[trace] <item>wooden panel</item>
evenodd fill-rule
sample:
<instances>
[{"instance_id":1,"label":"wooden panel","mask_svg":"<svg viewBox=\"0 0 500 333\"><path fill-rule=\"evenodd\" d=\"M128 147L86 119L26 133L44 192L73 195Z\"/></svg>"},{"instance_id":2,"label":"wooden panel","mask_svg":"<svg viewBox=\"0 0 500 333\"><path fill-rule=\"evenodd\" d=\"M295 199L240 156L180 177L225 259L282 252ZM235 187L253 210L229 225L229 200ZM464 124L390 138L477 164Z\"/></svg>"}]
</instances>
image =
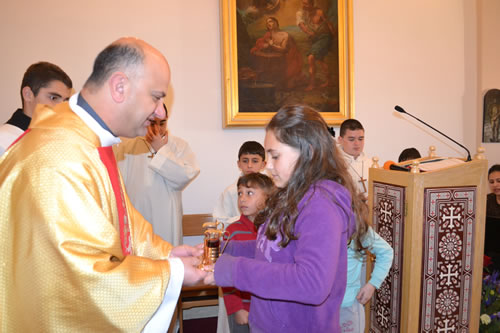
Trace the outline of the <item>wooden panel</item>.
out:
<instances>
[{"instance_id":1,"label":"wooden panel","mask_svg":"<svg viewBox=\"0 0 500 333\"><path fill-rule=\"evenodd\" d=\"M389 184L405 188L405 220L403 252L403 277L401 294L402 298L400 313L400 332L426 332L426 321L421 327L422 319L422 307L427 305L422 300L422 291L430 280L422 279L423 273L427 274L430 265L423 265L423 249L436 251L436 244L438 250L441 243L434 243L431 247L427 246L431 237L426 226L424 213L427 207L424 201L426 189L447 188L474 188L475 193L472 199L467 201L467 214L463 214L464 227L468 230L463 234L460 228L455 226L452 231L461 235L460 241L464 251L464 256L468 256L463 265L465 273L458 272L455 266L438 266L436 282L445 284L434 289L441 288L437 294L431 295L432 302L441 302L450 292L444 293L444 289L450 289L448 285L454 283L455 274L460 277L460 285L464 292L458 294L464 296L459 300L461 317L457 315L452 320L446 316L433 316L437 321L430 323L435 326L429 330L449 333L456 330L450 329L457 324L468 326L465 331L478 332L480 309L480 303L482 276L482 261L484 241L484 226L486 206L487 182L487 160L473 160L473 161L439 170L422 173L411 173L371 168L369 179L369 196L370 214L374 213L374 182ZM443 222L439 220L438 227L443 228ZM469 214L469 207L474 207L473 213ZM440 240L447 236L446 231Z\"/></svg>"},{"instance_id":2,"label":"wooden panel","mask_svg":"<svg viewBox=\"0 0 500 333\"><path fill-rule=\"evenodd\" d=\"M208 222L213 222L213 218L211 214L187 214L183 216L182 222L183 232L183 236L199 236L204 234L204 231L202 227L203 223Z\"/></svg>"},{"instance_id":3,"label":"wooden panel","mask_svg":"<svg viewBox=\"0 0 500 333\"><path fill-rule=\"evenodd\" d=\"M370 303L368 311L371 315L369 320L370 324L370 332L380 333L391 332L401 332L401 297L403 270L402 266L404 253L404 232L405 216L404 212L405 208L405 187L391 185L377 182L373 182L372 193L373 203L372 220L373 228L394 250L394 257L393 264L387 277L379 288L374 294Z\"/></svg>"},{"instance_id":4,"label":"wooden panel","mask_svg":"<svg viewBox=\"0 0 500 333\"><path fill-rule=\"evenodd\" d=\"M420 325L419 332L427 333L436 332L470 332L470 319L469 315L471 298L473 240L475 232L476 216L476 187L451 187L449 188L427 188L424 192L424 245L422 256L422 282L420 301ZM475 317L472 321L478 321Z\"/></svg>"}]
</instances>

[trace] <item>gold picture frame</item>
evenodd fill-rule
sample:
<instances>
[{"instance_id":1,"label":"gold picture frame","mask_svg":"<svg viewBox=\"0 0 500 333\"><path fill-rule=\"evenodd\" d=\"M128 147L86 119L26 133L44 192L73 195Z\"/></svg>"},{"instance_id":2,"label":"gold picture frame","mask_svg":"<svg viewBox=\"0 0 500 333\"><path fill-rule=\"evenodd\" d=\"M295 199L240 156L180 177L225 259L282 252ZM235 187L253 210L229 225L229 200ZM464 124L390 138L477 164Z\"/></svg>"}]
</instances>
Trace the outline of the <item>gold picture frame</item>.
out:
<instances>
[{"instance_id":1,"label":"gold picture frame","mask_svg":"<svg viewBox=\"0 0 500 333\"><path fill-rule=\"evenodd\" d=\"M354 117L353 84L352 0L285 0L220 0L221 15L223 82L223 127L261 127L266 125L281 105L290 104L307 104L319 110L329 125L339 125L346 119ZM333 41L329 44L326 56L320 61L318 54L315 67L311 65L310 54L315 48L313 38L307 35L298 18L306 9L304 2L316 8L315 15L326 22L331 33L327 33ZM282 36L281 40L287 40L287 51L276 56L277 52L264 52L273 44L274 36ZM302 66L292 63L292 51L299 62L302 58ZM278 39L274 43L275 48L282 42ZM334 70L338 61L338 73ZM337 22L329 20L336 16ZM311 66L315 70L311 76ZM283 24L283 31L280 25L280 19Z\"/></svg>"}]
</instances>

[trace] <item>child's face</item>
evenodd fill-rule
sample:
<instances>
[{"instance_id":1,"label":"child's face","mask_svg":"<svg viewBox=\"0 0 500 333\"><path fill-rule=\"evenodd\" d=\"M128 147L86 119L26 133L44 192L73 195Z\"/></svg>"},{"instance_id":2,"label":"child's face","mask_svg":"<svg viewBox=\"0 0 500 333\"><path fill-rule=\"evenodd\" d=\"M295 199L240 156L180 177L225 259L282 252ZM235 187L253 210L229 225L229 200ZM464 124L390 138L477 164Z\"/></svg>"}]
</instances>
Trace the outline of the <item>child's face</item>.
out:
<instances>
[{"instance_id":1,"label":"child's face","mask_svg":"<svg viewBox=\"0 0 500 333\"><path fill-rule=\"evenodd\" d=\"M491 173L490 174L488 178L488 179L491 192L498 196L500 195L500 171L495 171Z\"/></svg>"},{"instance_id":2,"label":"child's face","mask_svg":"<svg viewBox=\"0 0 500 333\"><path fill-rule=\"evenodd\" d=\"M293 172L297 160L300 154L300 152L296 149L279 141L276 137L273 131L267 131L264 143L268 158L267 167L273 177L275 185L280 188L285 187L289 180Z\"/></svg>"},{"instance_id":3,"label":"child's face","mask_svg":"<svg viewBox=\"0 0 500 333\"><path fill-rule=\"evenodd\" d=\"M344 136L339 136L338 140L342 147L345 152L350 155L356 158L363 152L364 146L364 130L360 129L356 130L351 130L347 129Z\"/></svg>"},{"instance_id":4,"label":"child's face","mask_svg":"<svg viewBox=\"0 0 500 333\"><path fill-rule=\"evenodd\" d=\"M162 119L155 117L154 119L148 127L150 128L153 133L158 134L161 136L163 136L166 134L167 130L167 117L163 119Z\"/></svg>"},{"instance_id":5,"label":"child's face","mask_svg":"<svg viewBox=\"0 0 500 333\"><path fill-rule=\"evenodd\" d=\"M259 173L266 165L266 163L259 154L242 154L237 162L238 166L245 176L246 175L252 173Z\"/></svg>"},{"instance_id":6,"label":"child's face","mask_svg":"<svg viewBox=\"0 0 500 333\"><path fill-rule=\"evenodd\" d=\"M261 209L262 210L265 206L265 200L268 198L264 190L256 186L249 184L250 188L241 184L238 188L238 205L240 212L252 221Z\"/></svg>"}]
</instances>

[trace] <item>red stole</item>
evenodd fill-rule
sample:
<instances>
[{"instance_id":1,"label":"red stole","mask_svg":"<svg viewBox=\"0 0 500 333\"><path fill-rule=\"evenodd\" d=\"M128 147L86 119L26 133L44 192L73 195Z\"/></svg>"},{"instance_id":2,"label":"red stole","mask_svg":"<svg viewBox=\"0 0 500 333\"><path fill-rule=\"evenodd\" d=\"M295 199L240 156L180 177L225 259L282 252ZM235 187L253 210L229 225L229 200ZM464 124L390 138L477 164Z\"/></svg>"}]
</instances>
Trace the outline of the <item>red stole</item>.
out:
<instances>
[{"instance_id":1,"label":"red stole","mask_svg":"<svg viewBox=\"0 0 500 333\"><path fill-rule=\"evenodd\" d=\"M98 147L98 150L100 157L108 172L114 193L117 205L119 219L121 244L124 255L130 255L132 251L131 248L131 244L130 225L128 219L124 197L120 183L118 173L118 169L114 154L111 146L106 147Z\"/></svg>"}]
</instances>

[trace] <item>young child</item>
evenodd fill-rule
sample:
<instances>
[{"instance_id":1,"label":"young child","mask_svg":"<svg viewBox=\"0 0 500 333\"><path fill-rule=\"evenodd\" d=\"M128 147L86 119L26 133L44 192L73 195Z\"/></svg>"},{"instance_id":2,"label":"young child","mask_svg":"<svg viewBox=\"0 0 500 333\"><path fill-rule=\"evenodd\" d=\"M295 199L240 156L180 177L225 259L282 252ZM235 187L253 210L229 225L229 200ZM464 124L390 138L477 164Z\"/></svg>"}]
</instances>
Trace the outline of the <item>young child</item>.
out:
<instances>
[{"instance_id":1,"label":"young child","mask_svg":"<svg viewBox=\"0 0 500 333\"><path fill-rule=\"evenodd\" d=\"M250 173L258 173L263 170L266 164L264 147L259 143L255 141L245 141L239 149L237 163L242 175L246 175ZM234 222L240 215L238 208L237 186L235 182L226 188L221 195L213 211L213 217L217 220L224 223L226 227L232 222Z\"/></svg>"},{"instance_id":2,"label":"young child","mask_svg":"<svg viewBox=\"0 0 500 333\"><path fill-rule=\"evenodd\" d=\"M354 185L324 121L319 112L305 106L287 106L279 109L266 128L265 147L269 158L267 162L268 168L278 189L269 198L263 211L257 215L255 222L259 227L256 241L229 242L224 252L215 264L214 278L218 286L234 286L240 290L252 293L249 323L252 332L340 332L339 313L346 286L347 270L347 243L356 228L357 221L365 221L367 210L361 195L357 195ZM364 225L360 223L361 233L365 233Z\"/></svg>"},{"instance_id":3,"label":"young child","mask_svg":"<svg viewBox=\"0 0 500 333\"><path fill-rule=\"evenodd\" d=\"M402 162L419 158L421 158L421 156L418 150L417 149L412 147L413 148L407 148L403 150L400 154L398 158L398 163Z\"/></svg>"},{"instance_id":4,"label":"young child","mask_svg":"<svg viewBox=\"0 0 500 333\"><path fill-rule=\"evenodd\" d=\"M486 207L485 238L484 249L484 254L492 259L492 266L488 266L492 271L496 270L500 270L500 245L498 241L498 235L500 231L500 164L494 164L488 171L488 181L491 193L487 194Z\"/></svg>"},{"instance_id":5,"label":"young child","mask_svg":"<svg viewBox=\"0 0 500 333\"><path fill-rule=\"evenodd\" d=\"M339 136L337 141L341 148L342 155L347 165L347 169L351 176L359 191L367 197L368 195L368 183L369 169L372 164L371 159L364 154L365 132L361 123L355 119L347 119L341 124Z\"/></svg>"},{"instance_id":6,"label":"young child","mask_svg":"<svg viewBox=\"0 0 500 333\"><path fill-rule=\"evenodd\" d=\"M348 259L347 286L340 312L340 321L342 332L349 332L364 333L365 327L365 317L364 306L371 298L376 288L378 289L387 276L392 265L393 255L393 249L384 239L369 226L367 225L367 230L365 234L357 233L348 246ZM356 242L361 241L362 246L376 256L376 259L370 280L361 288L362 265L366 255L364 250L358 252Z\"/></svg>"},{"instance_id":7,"label":"young child","mask_svg":"<svg viewBox=\"0 0 500 333\"><path fill-rule=\"evenodd\" d=\"M271 178L261 173L251 173L240 177L237 183L238 193L238 204L241 215L239 220L229 225L226 230L228 237L228 241L251 240L255 240L257 235L257 230L254 224L254 220L257 215L265 206L265 202L274 189L274 184ZM248 316L250 305L250 294L233 288L223 288L224 294L224 303L227 311L230 333L249 332L248 320Z\"/></svg>"}]
</instances>

